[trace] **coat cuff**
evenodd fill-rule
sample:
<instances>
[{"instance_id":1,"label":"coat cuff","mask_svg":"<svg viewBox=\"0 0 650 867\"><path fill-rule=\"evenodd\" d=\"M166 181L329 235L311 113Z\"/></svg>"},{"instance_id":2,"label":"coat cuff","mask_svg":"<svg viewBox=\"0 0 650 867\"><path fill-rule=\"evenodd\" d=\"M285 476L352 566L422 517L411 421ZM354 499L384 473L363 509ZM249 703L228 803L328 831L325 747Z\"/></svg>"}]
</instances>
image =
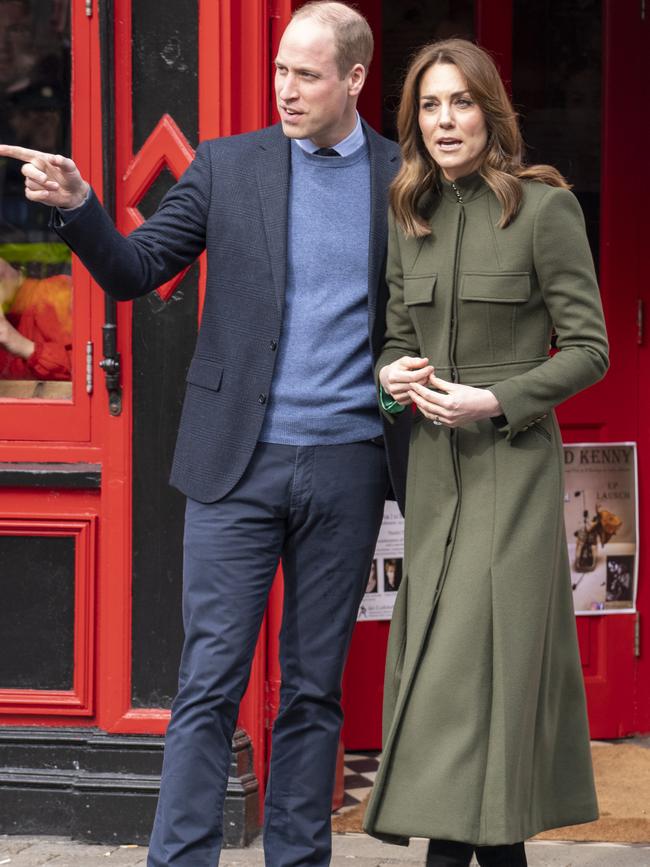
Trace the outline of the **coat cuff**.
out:
<instances>
[{"instance_id":1,"label":"coat cuff","mask_svg":"<svg viewBox=\"0 0 650 867\"><path fill-rule=\"evenodd\" d=\"M395 400L394 400L390 394L385 391L381 385L379 385L379 402L382 409L386 412L393 415L399 414L405 410L406 406L400 404Z\"/></svg>"},{"instance_id":2,"label":"coat cuff","mask_svg":"<svg viewBox=\"0 0 650 867\"><path fill-rule=\"evenodd\" d=\"M519 433L527 430L534 424L547 417L552 407L540 407L539 402L531 400L528 396L522 393L512 381L505 380L489 387L489 391L493 393L501 405L503 412L500 416L492 417L492 422L505 437L507 441L512 442Z\"/></svg>"}]
</instances>

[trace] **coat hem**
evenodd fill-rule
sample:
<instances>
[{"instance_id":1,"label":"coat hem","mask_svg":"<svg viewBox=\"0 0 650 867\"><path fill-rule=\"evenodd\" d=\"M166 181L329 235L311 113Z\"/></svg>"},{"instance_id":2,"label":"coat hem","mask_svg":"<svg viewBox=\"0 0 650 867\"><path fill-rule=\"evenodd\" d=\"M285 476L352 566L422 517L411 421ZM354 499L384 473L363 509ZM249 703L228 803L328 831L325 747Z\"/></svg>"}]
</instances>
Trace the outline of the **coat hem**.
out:
<instances>
[{"instance_id":1,"label":"coat hem","mask_svg":"<svg viewBox=\"0 0 650 867\"><path fill-rule=\"evenodd\" d=\"M434 829L430 827L426 831L422 829L414 830L405 835L394 832L363 828L365 833L383 842L395 845L409 846L411 838L438 839L444 839L476 846L510 845L524 841L550 830L577 825L586 824L598 820L599 816L598 810L590 809L573 816L564 816L560 819L545 819L531 825L520 834L509 834L505 839L480 836L478 838L451 832L447 829Z\"/></svg>"}]
</instances>

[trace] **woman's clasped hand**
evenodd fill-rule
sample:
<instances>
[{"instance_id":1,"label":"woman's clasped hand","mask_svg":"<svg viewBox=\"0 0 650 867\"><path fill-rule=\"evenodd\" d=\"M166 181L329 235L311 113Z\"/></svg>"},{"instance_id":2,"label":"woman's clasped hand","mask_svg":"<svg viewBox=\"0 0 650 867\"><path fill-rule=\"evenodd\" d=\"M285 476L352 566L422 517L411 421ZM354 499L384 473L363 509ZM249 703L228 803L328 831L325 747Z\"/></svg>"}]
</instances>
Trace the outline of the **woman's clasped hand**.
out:
<instances>
[{"instance_id":1,"label":"woman's clasped hand","mask_svg":"<svg viewBox=\"0 0 650 867\"><path fill-rule=\"evenodd\" d=\"M435 371L426 358L413 358L405 356L381 369L380 382L385 391L398 403L402 405L415 404L418 409L427 419L452 427L457 427L487 418L499 416L503 413L498 400L490 390L447 381L435 375Z\"/></svg>"},{"instance_id":2,"label":"woman's clasped hand","mask_svg":"<svg viewBox=\"0 0 650 867\"><path fill-rule=\"evenodd\" d=\"M414 381L408 393L412 401L426 418L452 427L458 427L487 418L501 415L501 407L495 395L487 389L445 381L431 374L427 386Z\"/></svg>"}]
</instances>

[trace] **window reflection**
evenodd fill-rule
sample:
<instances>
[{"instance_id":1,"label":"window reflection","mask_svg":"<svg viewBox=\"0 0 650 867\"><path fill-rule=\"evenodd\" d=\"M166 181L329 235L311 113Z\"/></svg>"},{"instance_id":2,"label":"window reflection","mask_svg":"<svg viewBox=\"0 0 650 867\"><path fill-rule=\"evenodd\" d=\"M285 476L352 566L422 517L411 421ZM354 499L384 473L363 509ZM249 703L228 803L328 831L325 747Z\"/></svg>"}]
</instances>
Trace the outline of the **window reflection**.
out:
<instances>
[{"instance_id":1,"label":"window reflection","mask_svg":"<svg viewBox=\"0 0 650 867\"><path fill-rule=\"evenodd\" d=\"M69 381L71 377L72 321L72 287L70 275L61 271L69 262L69 252L63 244L0 244L0 379L16 381ZM22 388L13 386L13 396L38 396L44 389L36 390L29 382ZM39 252L42 261L35 264L34 259ZM58 389L59 396L65 396L66 389ZM35 274L35 265L39 267L40 275Z\"/></svg>"},{"instance_id":2,"label":"window reflection","mask_svg":"<svg viewBox=\"0 0 650 867\"><path fill-rule=\"evenodd\" d=\"M72 289L69 252L48 227L50 209L26 201L19 162L0 159L0 397L21 398L39 397L69 399L71 395ZM70 153L70 0L0 0L0 141L49 152Z\"/></svg>"}]
</instances>

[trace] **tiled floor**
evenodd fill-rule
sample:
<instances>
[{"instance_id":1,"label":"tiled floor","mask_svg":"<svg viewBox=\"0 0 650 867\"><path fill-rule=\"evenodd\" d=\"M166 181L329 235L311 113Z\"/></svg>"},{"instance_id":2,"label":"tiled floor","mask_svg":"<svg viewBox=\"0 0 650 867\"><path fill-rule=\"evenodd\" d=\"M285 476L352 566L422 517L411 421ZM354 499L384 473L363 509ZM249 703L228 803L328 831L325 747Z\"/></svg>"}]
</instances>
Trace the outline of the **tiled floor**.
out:
<instances>
[{"instance_id":1,"label":"tiled floor","mask_svg":"<svg viewBox=\"0 0 650 867\"><path fill-rule=\"evenodd\" d=\"M368 793L374 782L379 762L379 753L346 753L344 763L344 779L345 793L342 807L336 812L340 814L362 802Z\"/></svg>"}]
</instances>

